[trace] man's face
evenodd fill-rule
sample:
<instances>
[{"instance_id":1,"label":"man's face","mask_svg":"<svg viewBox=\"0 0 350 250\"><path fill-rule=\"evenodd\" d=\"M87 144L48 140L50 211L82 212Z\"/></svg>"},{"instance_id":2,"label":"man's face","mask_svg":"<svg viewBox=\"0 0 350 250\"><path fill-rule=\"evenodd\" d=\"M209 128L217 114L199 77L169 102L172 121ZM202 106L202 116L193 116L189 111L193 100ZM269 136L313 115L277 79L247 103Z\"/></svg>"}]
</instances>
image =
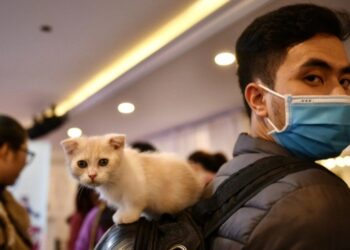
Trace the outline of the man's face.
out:
<instances>
[{"instance_id":1,"label":"man's face","mask_svg":"<svg viewBox=\"0 0 350 250\"><path fill-rule=\"evenodd\" d=\"M350 95L350 64L343 44L339 39L333 36L319 35L292 47L288 51L285 60L276 72L275 85L274 90L283 95L287 94L296 95ZM283 128L285 116L284 102L282 98L269 95L270 100L268 108L269 116L274 123L279 128Z\"/></svg>"}]
</instances>

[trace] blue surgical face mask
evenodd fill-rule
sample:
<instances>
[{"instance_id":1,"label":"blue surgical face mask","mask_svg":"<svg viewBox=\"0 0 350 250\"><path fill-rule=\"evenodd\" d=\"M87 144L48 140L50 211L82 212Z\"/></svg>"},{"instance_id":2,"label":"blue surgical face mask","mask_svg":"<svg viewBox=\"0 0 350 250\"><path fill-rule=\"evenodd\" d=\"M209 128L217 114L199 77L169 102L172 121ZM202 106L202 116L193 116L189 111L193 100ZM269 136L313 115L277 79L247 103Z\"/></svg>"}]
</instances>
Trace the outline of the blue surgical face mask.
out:
<instances>
[{"instance_id":1,"label":"blue surgical face mask","mask_svg":"<svg viewBox=\"0 0 350 250\"><path fill-rule=\"evenodd\" d=\"M285 125L282 129L278 129L268 117L266 120L273 128L269 133L275 140L278 143L298 157L316 159L324 159L337 156L350 144L350 96L340 95L342 96L322 95L301 96L283 95L271 90L263 85L259 84L261 88L276 96L283 98L285 102Z\"/></svg>"}]
</instances>

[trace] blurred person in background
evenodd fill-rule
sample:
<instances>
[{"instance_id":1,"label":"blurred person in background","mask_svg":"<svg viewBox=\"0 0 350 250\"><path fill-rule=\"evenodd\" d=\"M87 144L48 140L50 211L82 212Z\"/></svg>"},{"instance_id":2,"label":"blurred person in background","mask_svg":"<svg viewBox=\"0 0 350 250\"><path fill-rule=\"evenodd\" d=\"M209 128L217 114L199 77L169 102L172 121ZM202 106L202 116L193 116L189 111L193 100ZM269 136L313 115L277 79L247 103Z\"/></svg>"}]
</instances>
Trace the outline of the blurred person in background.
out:
<instances>
[{"instance_id":1,"label":"blurred person in background","mask_svg":"<svg viewBox=\"0 0 350 250\"><path fill-rule=\"evenodd\" d=\"M75 244L79 234L80 229L86 216L91 209L95 207L98 203L98 194L92 189L79 185L77 189L75 200L75 210L73 214L68 218L68 222L70 227L69 233L68 246L68 250L75 250Z\"/></svg>"},{"instance_id":2,"label":"blurred person in background","mask_svg":"<svg viewBox=\"0 0 350 250\"><path fill-rule=\"evenodd\" d=\"M215 153L211 153L201 150L197 150L190 154L187 159L191 164L193 168L197 171L199 171L204 174L205 178L205 182L208 184L214 177L216 173L219 169L227 160L226 156L223 153L219 152Z\"/></svg>"},{"instance_id":3,"label":"blurred person in background","mask_svg":"<svg viewBox=\"0 0 350 250\"><path fill-rule=\"evenodd\" d=\"M148 142L144 141L136 141L132 143L131 143L130 147L139 151L140 152L156 152L157 150L155 146Z\"/></svg>"},{"instance_id":4,"label":"blurred person in background","mask_svg":"<svg viewBox=\"0 0 350 250\"><path fill-rule=\"evenodd\" d=\"M76 241L74 250L92 250L103 235L113 224L112 217L115 211L113 208L108 207L104 201L101 200L99 204L92 208L86 216L81 227Z\"/></svg>"},{"instance_id":5,"label":"blurred person in background","mask_svg":"<svg viewBox=\"0 0 350 250\"><path fill-rule=\"evenodd\" d=\"M28 136L26 130L14 119L6 115L0 114L0 249L19 250L27 250L32 248L32 244L29 233L30 223L29 216L25 208L18 203L7 189L7 187L15 183L26 164L30 163L34 156L34 154L28 150Z\"/></svg>"}]
</instances>

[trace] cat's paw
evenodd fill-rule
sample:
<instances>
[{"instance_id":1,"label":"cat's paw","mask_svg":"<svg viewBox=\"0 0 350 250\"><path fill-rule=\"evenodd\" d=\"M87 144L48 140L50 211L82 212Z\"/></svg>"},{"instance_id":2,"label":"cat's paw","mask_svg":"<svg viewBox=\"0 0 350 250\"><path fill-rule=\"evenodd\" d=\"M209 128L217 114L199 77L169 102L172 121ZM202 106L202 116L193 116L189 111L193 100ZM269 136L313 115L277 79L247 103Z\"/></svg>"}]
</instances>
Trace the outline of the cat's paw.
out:
<instances>
[{"instance_id":1,"label":"cat's paw","mask_svg":"<svg viewBox=\"0 0 350 250\"><path fill-rule=\"evenodd\" d=\"M140 218L140 214L142 214L138 211L132 211L134 212L128 211L117 211L113 216L112 218L114 223L117 224L127 224L135 222Z\"/></svg>"}]
</instances>

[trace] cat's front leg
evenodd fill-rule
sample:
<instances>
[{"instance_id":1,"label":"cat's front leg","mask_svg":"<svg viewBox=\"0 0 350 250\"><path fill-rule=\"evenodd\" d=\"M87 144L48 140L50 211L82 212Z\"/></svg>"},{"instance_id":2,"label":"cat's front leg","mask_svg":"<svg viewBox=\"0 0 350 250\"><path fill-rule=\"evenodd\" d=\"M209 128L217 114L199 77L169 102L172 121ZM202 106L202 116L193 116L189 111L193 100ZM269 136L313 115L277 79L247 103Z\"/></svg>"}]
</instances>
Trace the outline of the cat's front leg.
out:
<instances>
[{"instance_id":1,"label":"cat's front leg","mask_svg":"<svg viewBox=\"0 0 350 250\"><path fill-rule=\"evenodd\" d=\"M132 223L136 221L140 218L142 210L135 208L118 208L118 209L114 214L112 218L115 224L127 224Z\"/></svg>"}]
</instances>

